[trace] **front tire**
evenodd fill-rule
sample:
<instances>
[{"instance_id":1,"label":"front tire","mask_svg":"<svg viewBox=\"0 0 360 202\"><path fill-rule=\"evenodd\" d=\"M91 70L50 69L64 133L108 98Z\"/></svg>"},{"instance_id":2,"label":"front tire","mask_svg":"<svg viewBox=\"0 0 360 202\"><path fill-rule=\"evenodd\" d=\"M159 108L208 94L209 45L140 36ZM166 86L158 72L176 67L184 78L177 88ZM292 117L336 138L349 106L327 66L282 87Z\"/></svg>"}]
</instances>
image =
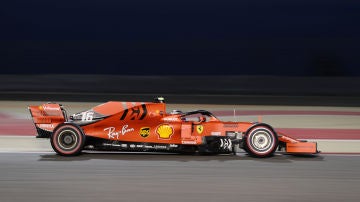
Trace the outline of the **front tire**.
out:
<instances>
[{"instance_id":1,"label":"front tire","mask_svg":"<svg viewBox=\"0 0 360 202\"><path fill-rule=\"evenodd\" d=\"M63 124L56 128L52 134L50 138L51 145L55 152L60 155L65 156L72 156L79 155L81 152L84 146L85 140L85 136L82 131L81 129L74 125L70 124Z\"/></svg>"},{"instance_id":2,"label":"front tire","mask_svg":"<svg viewBox=\"0 0 360 202\"><path fill-rule=\"evenodd\" d=\"M278 138L276 134L270 127L261 125L260 126L256 126L252 128L248 131L245 139L244 150L250 154L251 155L255 157L263 158L272 156L276 150L276 149L278 145Z\"/></svg>"}]
</instances>

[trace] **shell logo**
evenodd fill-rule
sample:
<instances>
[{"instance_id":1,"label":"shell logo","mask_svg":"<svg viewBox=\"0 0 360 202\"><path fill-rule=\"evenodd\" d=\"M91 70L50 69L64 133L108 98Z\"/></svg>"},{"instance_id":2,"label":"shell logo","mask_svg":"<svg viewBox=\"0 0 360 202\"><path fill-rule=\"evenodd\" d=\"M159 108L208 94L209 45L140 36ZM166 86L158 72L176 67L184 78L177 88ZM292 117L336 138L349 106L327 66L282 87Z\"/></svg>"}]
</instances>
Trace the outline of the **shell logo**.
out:
<instances>
[{"instance_id":1,"label":"shell logo","mask_svg":"<svg viewBox=\"0 0 360 202\"><path fill-rule=\"evenodd\" d=\"M173 134L174 130L173 127L167 124L164 124L157 127L156 132L159 136L159 138L164 139L169 139Z\"/></svg>"}]
</instances>

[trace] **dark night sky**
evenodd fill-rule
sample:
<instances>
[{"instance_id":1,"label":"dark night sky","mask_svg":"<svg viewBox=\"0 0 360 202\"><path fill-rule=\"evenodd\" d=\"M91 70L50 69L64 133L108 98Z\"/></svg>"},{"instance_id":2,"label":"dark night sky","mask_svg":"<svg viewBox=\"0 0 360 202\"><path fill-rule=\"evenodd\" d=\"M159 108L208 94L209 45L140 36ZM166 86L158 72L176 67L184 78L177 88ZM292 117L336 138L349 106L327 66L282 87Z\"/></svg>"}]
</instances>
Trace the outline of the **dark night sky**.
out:
<instances>
[{"instance_id":1,"label":"dark night sky","mask_svg":"<svg viewBox=\"0 0 360 202\"><path fill-rule=\"evenodd\" d=\"M221 74L225 75L238 74L263 75L313 76L360 76L360 25L360 1L338 0L221 0L169 0L65 0L59 1L37 0L5 0L0 3L0 73L86 73L143 75L148 74Z\"/></svg>"}]
</instances>

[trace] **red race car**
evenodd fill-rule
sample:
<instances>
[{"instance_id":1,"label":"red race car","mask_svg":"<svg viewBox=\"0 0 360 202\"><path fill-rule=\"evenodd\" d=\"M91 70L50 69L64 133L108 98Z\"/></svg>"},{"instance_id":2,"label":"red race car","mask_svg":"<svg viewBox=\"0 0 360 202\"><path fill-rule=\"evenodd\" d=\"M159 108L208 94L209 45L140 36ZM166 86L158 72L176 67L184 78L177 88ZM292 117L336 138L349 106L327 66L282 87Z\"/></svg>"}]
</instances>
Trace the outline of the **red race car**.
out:
<instances>
[{"instance_id":1,"label":"red race car","mask_svg":"<svg viewBox=\"0 0 360 202\"><path fill-rule=\"evenodd\" d=\"M104 103L87 110L68 116L65 109L60 104L52 103L43 104L39 106L28 106L40 139L41 138L50 138L51 145L55 152L64 156L71 156L80 154L82 150L93 150L142 151L153 152L158 151L165 152L188 153L219 154L229 154L236 153L237 149L241 148L254 157L268 157L273 155L276 150L283 150L287 153L298 154L314 154L318 153L316 142L308 142L294 139L283 134L277 133L270 125L259 122L225 122L220 120L210 112L205 110L198 110L186 112L175 110L170 113L166 112L166 105L163 98L156 98L154 102L120 102L112 101Z\"/></svg>"}]
</instances>

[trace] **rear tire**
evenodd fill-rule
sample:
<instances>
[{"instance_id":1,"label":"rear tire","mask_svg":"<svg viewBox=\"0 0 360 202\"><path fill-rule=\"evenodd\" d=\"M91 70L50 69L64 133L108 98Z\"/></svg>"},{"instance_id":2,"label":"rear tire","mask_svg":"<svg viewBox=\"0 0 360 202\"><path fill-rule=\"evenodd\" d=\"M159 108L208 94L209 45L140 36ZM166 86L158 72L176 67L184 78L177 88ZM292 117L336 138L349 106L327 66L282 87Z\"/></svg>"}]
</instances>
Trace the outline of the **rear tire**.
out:
<instances>
[{"instance_id":1,"label":"rear tire","mask_svg":"<svg viewBox=\"0 0 360 202\"><path fill-rule=\"evenodd\" d=\"M256 126L250 129L247 134L245 139L244 150L251 155L255 157L263 158L272 156L276 150L276 149L278 145L278 138L276 134L270 127L261 125L262 126Z\"/></svg>"},{"instance_id":2,"label":"rear tire","mask_svg":"<svg viewBox=\"0 0 360 202\"><path fill-rule=\"evenodd\" d=\"M74 125L70 124L63 124L56 128L52 134L50 138L51 145L55 152L60 155L65 156L72 156L79 155L81 152L84 146L85 140L85 136L80 128Z\"/></svg>"}]
</instances>

